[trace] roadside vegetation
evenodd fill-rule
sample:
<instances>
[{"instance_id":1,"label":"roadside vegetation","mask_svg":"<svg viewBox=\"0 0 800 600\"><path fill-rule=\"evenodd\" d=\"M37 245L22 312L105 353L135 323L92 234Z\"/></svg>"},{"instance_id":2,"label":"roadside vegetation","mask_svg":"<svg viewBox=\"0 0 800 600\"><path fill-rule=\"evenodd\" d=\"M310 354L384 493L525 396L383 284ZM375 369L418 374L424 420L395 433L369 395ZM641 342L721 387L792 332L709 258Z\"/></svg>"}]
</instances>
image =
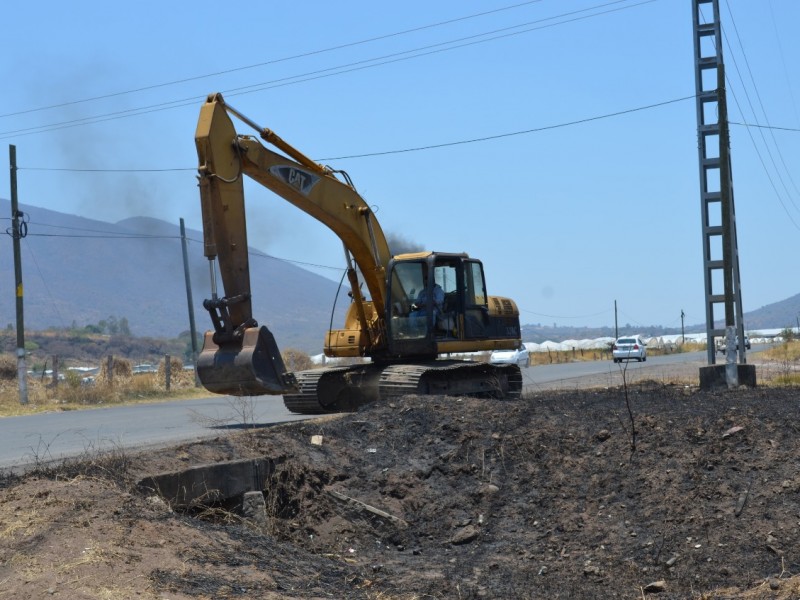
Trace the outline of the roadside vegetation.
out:
<instances>
[{"instance_id":1,"label":"roadside vegetation","mask_svg":"<svg viewBox=\"0 0 800 600\"><path fill-rule=\"evenodd\" d=\"M167 376L166 359L162 359L145 372L139 372L133 362L124 358L113 359L102 363L97 373L90 375L64 367L55 382L52 374L45 371L27 377L28 405L21 405L17 377L17 362L14 354L0 354L0 417L58 410L63 411L113 405L143 403L170 399L175 400L209 396L209 392L196 384L194 370L184 368L183 360L170 356L169 385ZM284 362L293 370L312 368L313 364L307 354L295 349L287 349L283 354Z\"/></svg>"},{"instance_id":2,"label":"roadside vegetation","mask_svg":"<svg viewBox=\"0 0 800 600\"><path fill-rule=\"evenodd\" d=\"M102 351L94 351L94 364L100 363L99 372L90 375L70 368L82 362L76 358L61 359L58 382L52 379L52 358L48 357L47 350L60 349L70 357L58 336L52 332L37 333L31 339L55 341L55 346L30 342L28 368L34 372L27 379L28 405L20 405L16 358L8 349L0 357L0 417L56 410L73 410L93 407L201 397L209 393L195 384L194 369L184 369L185 361L174 355L170 356L170 379L168 388L167 383L164 349L168 349L180 355L180 346L186 347L187 340L182 338L171 342L117 336L113 349L125 349L145 359L116 358L109 351L111 338L106 334L82 331L78 345L106 343ZM800 341L787 329L782 343L758 354L763 361L758 374L759 384L785 386L800 385ZM611 349L575 349L567 351L531 352L531 366L586 361L611 361ZM312 369L316 367L307 353L290 348L281 353L287 368L293 371ZM648 356L705 351L705 344L687 343L660 348L647 346ZM147 372L137 370L142 360L150 360ZM489 352L478 359L489 361ZM111 356L112 372L107 371Z\"/></svg>"},{"instance_id":3,"label":"roadside vegetation","mask_svg":"<svg viewBox=\"0 0 800 600\"><path fill-rule=\"evenodd\" d=\"M783 331L781 335L783 342L778 345L763 352L762 357L769 362L772 373L771 379L775 384L791 386L796 385L800 385L800 341L790 327Z\"/></svg>"},{"instance_id":4,"label":"roadside vegetation","mask_svg":"<svg viewBox=\"0 0 800 600\"><path fill-rule=\"evenodd\" d=\"M73 410L82 408L152 401L167 398L174 399L201 396L201 390L195 387L193 370L184 370L182 360L175 358L170 359L169 391L167 388L166 368L164 358L153 372L134 373L131 362L126 359L114 359L110 374L107 363L103 364L96 375L85 377L79 372L64 369L56 382L49 374L29 375L27 379L28 405L21 405L18 386L16 357L4 353L0 358L0 416L9 416L56 410Z\"/></svg>"},{"instance_id":5,"label":"roadside vegetation","mask_svg":"<svg viewBox=\"0 0 800 600\"><path fill-rule=\"evenodd\" d=\"M600 349L582 349L576 348L572 350L562 351L530 352L531 365L537 365L556 364L585 361L595 361L612 360L611 347ZM687 343L680 345L672 345L661 348L653 346L647 346L647 357L653 356L702 351L706 349L705 343ZM488 361L488 352L486 357Z\"/></svg>"}]
</instances>

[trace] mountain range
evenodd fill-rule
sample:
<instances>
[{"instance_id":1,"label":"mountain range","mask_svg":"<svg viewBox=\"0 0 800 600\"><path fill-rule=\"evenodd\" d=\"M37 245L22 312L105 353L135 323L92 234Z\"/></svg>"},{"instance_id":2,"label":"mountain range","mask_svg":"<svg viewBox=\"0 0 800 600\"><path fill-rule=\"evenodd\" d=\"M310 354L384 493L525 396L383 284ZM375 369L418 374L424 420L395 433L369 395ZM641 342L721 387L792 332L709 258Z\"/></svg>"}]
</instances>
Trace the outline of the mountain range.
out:
<instances>
[{"instance_id":1,"label":"mountain range","mask_svg":"<svg viewBox=\"0 0 800 600\"><path fill-rule=\"evenodd\" d=\"M111 223L21 204L27 224L27 236L21 240L25 329L36 330L91 326L109 318L126 320L132 335L171 339L190 329L179 225L148 217L139 217ZM250 267L254 317L272 330L281 349L295 348L313 354L321 352L324 333L330 326L341 327L349 300L345 290L335 282L293 264L251 249ZM198 331L209 329L212 323L201 302L210 295L208 260L203 255L202 232L186 229L193 308ZM744 314L747 331L800 326L800 294ZM10 237L0 256L0 327L13 328L16 321L12 246ZM523 336L526 341L560 340L614 335L614 326L598 328L550 327L538 325L523 325ZM681 332L677 330L654 326L635 331L649 336ZM0 198L0 214L11 215L10 202ZM705 331L705 324L686 325L686 333ZM2 221L11 227L9 216Z\"/></svg>"},{"instance_id":2,"label":"mountain range","mask_svg":"<svg viewBox=\"0 0 800 600\"><path fill-rule=\"evenodd\" d=\"M621 335L639 334L649 337L682 334L681 329L677 327L631 325L626 323L617 331L613 325L599 327L577 326L552 326L540 324L522 324L523 341L539 343L546 341L559 341L581 339L591 339ZM755 310L744 313L743 318L746 331L753 334L761 330L783 329L788 327L800 329L800 293L784 300L770 304ZM706 332L706 325L702 324L686 324L684 331L687 334ZM720 321L715 324L719 328L724 328L724 322Z\"/></svg>"},{"instance_id":3,"label":"mountain range","mask_svg":"<svg viewBox=\"0 0 800 600\"><path fill-rule=\"evenodd\" d=\"M745 313L743 319L746 330L750 331L762 329L772 329L792 327L800 328L800 293L784 300L767 305L755 310Z\"/></svg>"},{"instance_id":4,"label":"mountain range","mask_svg":"<svg viewBox=\"0 0 800 600\"><path fill-rule=\"evenodd\" d=\"M62 329L96 324L111 317L117 320L126 319L132 335L171 339L190 329L187 296L179 225L147 217L130 218L116 223L109 223L32 206L19 205L27 223L27 235L21 241L21 254L25 328L31 330ZM254 317L273 332L281 349L294 348L313 354L321 352L324 334L333 319L334 327L341 326L349 299L345 291L339 292L336 310L332 310L339 286L333 281L292 264L251 249L250 267ZM201 332L212 327L209 315L202 305L203 299L210 296L209 265L203 254L202 232L187 229L186 234L193 305L197 330ZM16 322L15 280L11 236L0 253L0 327L14 327ZM0 198L0 214L10 231L10 202Z\"/></svg>"}]
</instances>

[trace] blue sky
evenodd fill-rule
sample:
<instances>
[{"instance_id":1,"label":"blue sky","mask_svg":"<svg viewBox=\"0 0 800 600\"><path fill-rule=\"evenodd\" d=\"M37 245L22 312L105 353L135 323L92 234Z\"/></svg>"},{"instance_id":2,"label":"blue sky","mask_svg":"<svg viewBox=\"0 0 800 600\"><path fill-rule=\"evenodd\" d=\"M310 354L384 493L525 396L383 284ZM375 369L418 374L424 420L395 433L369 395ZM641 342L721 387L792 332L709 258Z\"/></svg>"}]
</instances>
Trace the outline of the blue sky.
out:
<instances>
[{"instance_id":1,"label":"blue sky","mask_svg":"<svg viewBox=\"0 0 800 600\"><path fill-rule=\"evenodd\" d=\"M613 325L616 299L621 324L679 326L682 309L688 324L704 323L702 257L695 101L694 78L691 0L572 0L378 3L362 1L240 4L230 8L204 1L144 2L11 3L3 14L9 26L2 37L4 93L0 99L0 142L16 145L20 203L113 222L144 215L201 228L193 134L200 106L208 93L222 91L231 105L310 156L349 173L362 195L374 206L385 231L426 249L468 253L484 261L490 294L514 297L522 310L522 322L567 325ZM731 121L786 128L758 129L732 125L732 153L744 310L749 311L798 293L797 259L800 254L800 40L796 35L800 4L795 0L721 0ZM251 245L274 256L323 267L315 271L338 280L343 263L340 241L317 222L253 183L246 187ZM9 197L8 169L2 169L0 196ZM416 151L392 152L480 139L495 138Z\"/></svg>"}]
</instances>

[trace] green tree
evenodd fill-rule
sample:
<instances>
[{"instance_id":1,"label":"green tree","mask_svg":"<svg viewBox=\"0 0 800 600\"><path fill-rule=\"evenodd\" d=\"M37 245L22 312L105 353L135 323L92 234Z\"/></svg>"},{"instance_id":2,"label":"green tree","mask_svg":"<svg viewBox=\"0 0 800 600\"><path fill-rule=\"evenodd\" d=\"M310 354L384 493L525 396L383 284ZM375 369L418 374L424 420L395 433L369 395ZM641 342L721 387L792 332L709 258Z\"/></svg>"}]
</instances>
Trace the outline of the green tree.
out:
<instances>
[{"instance_id":1,"label":"green tree","mask_svg":"<svg viewBox=\"0 0 800 600\"><path fill-rule=\"evenodd\" d=\"M127 318L123 317L119 320L119 334L121 335L130 337L132 335L130 330L129 325Z\"/></svg>"},{"instance_id":2,"label":"green tree","mask_svg":"<svg viewBox=\"0 0 800 600\"><path fill-rule=\"evenodd\" d=\"M109 316L106 322L106 328L108 333L113 336L117 335L119 332L119 323L116 317L112 315L113 316Z\"/></svg>"}]
</instances>

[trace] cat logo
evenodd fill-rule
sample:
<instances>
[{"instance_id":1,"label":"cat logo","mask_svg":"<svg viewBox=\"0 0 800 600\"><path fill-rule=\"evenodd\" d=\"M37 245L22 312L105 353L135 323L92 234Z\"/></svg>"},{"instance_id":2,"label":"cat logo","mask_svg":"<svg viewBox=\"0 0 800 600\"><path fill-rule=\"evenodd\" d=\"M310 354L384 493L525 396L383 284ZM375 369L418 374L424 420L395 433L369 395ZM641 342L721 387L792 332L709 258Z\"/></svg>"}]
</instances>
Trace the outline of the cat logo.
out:
<instances>
[{"instance_id":1,"label":"cat logo","mask_svg":"<svg viewBox=\"0 0 800 600\"><path fill-rule=\"evenodd\" d=\"M321 178L317 175L296 167L284 166L279 165L270 167L269 172L273 176L294 188L305 196L309 195L312 189Z\"/></svg>"}]
</instances>

